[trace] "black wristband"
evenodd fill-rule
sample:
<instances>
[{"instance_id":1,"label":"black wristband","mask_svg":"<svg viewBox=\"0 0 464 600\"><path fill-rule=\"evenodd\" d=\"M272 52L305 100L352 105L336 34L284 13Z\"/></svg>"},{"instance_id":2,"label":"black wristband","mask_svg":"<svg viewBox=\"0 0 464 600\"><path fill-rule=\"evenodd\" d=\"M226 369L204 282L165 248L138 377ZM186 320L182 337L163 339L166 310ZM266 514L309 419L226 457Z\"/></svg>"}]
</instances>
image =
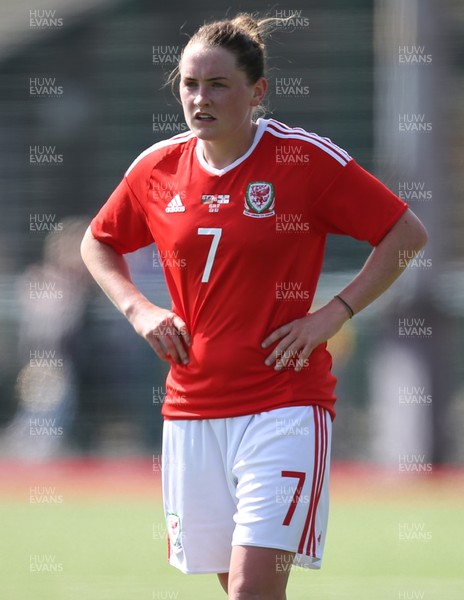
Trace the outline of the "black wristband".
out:
<instances>
[{"instance_id":1,"label":"black wristband","mask_svg":"<svg viewBox=\"0 0 464 600\"><path fill-rule=\"evenodd\" d=\"M354 312L350 305L340 296L339 295L335 295L334 298L336 298L341 301L349 313L350 317L350 319L354 316Z\"/></svg>"}]
</instances>

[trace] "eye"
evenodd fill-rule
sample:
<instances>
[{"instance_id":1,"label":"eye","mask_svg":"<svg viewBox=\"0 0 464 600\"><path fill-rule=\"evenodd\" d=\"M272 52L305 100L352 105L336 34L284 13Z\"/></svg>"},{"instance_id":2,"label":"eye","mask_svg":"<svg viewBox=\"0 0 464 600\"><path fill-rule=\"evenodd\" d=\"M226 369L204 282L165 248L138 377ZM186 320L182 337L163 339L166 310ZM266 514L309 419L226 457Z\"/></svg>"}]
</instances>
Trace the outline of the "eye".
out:
<instances>
[{"instance_id":1,"label":"eye","mask_svg":"<svg viewBox=\"0 0 464 600\"><path fill-rule=\"evenodd\" d=\"M183 82L184 87L189 88L187 89L192 89L196 87L197 85L198 84L194 81L192 80L188 80Z\"/></svg>"},{"instance_id":2,"label":"eye","mask_svg":"<svg viewBox=\"0 0 464 600\"><path fill-rule=\"evenodd\" d=\"M224 84L216 81L212 83L212 87L217 88L223 88L228 87Z\"/></svg>"}]
</instances>

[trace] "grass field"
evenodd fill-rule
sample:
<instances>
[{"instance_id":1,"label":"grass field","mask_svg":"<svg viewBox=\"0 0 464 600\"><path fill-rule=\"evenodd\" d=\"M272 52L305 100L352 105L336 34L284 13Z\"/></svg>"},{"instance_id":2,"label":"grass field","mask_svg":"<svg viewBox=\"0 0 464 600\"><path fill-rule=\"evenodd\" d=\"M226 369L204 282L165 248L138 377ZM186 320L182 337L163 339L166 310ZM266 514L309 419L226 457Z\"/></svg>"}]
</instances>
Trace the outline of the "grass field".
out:
<instances>
[{"instance_id":1,"label":"grass field","mask_svg":"<svg viewBox=\"0 0 464 600\"><path fill-rule=\"evenodd\" d=\"M4 600L209 600L225 598L214 576L186 576L166 564L166 537L160 499L158 464L148 460L121 461L67 461L44 466L0 462L0 570L0 597ZM332 499L329 531L323 568L319 571L293 570L288 590L288 600L373 600L462 600L464 596L464 473L459 471L400 476L356 466L334 466L332 478Z\"/></svg>"}]
</instances>

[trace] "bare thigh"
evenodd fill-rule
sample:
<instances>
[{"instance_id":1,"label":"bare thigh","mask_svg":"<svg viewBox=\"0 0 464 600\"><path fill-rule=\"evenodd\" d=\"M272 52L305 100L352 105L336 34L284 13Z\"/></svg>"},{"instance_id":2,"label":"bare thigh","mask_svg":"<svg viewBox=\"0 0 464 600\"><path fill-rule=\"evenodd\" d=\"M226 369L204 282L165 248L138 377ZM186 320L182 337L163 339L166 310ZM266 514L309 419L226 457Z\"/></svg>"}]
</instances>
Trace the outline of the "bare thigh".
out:
<instances>
[{"instance_id":1,"label":"bare thigh","mask_svg":"<svg viewBox=\"0 0 464 600\"><path fill-rule=\"evenodd\" d=\"M294 553L276 549L248 546L233 546L229 573L218 574L220 583L227 592L230 600L286 600L286 588L291 567L293 561Z\"/></svg>"}]
</instances>

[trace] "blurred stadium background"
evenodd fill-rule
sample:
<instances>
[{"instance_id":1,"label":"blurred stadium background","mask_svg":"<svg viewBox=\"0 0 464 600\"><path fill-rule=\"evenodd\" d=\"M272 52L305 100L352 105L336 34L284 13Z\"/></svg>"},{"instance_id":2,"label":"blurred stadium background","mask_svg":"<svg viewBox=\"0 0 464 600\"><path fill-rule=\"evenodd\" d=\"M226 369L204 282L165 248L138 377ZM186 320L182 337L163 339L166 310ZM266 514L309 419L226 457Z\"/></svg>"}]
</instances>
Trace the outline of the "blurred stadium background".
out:
<instances>
[{"instance_id":1,"label":"blurred stadium background","mask_svg":"<svg viewBox=\"0 0 464 600\"><path fill-rule=\"evenodd\" d=\"M200 0L189 8L176 0L165 6L145 0L68 2L28 1L2 4L0 62L2 87L0 121L2 197L0 280L1 353L0 358L0 452L5 455L46 455L48 451L113 453L144 452L158 445L165 370L86 276L76 251L83 228L110 194L135 156L154 142L186 129L180 106L163 84L189 34L206 19L221 17L248 6ZM432 463L461 462L464 457L461 427L464 422L462 351L464 282L463 275L462 140L464 75L462 30L464 10L458 1L448 0L444 3L358 0L347 3L334 0L276 6L255 1L252 10L295 16L294 21L274 33L269 50L269 109L274 117L332 138L407 200L429 228L432 238L423 256L383 300L357 317L335 342L335 369L340 378L334 457L396 461L398 454L425 454ZM348 239L330 238L325 269L318 296L319 303L337 291L361 265L369 248ZM129 257L138 283L159 303L168 305L160 265L154 247ZM29 418L47 418L64 433L53 441L29 433ZM432 336L398 336L398 321L407 318L432 329ZM401 113L430 123L430 132L398 131Z\"/></svg>"},{"instance_id":2,"label":"blurred stadium background","mask_svg":"<svg viewBox=\"0 0 464 600\"><path fill-rule=\"evenodd\" d=\"M459 0L313 0L274 4L255 0L251 5L215 0L156 2L148 0L18 0L14 3L0 2L0 176L2 181L0 237L0 467L6 475L0 485L5 498L22 496L17 487L32 481L28 470L58 461L90 458L146 460L148 471L160 448L165 368L93 284L81 264L78 248L84 229L138 153L155 142L185 130L181 107L163 85L187 37L204 21L245 10L294 17L293 22L275 31L269 45L269 116L331 138L408 202L429 228L432 240L417 261L381 300L353 320L331 343L339 383L333 454L336 464L366 463L402 477L400 487L421 474L429 481L447 469L447 490L463 478L460 469L464 460L464 371L462 362L464 321L463 163L464 85L464 7ZM340 289L362 265L370 248L349 239L331 237L316 302L322 303ZM169 305L156 248L150 247L129 257L136 282L157 304ZM393 597L426 588L397 586ZM424 598L459 598L440 591L427 593ZM68 591L42 597L74 598ZM47 486L45 470L34 483ZM363 598L359 588L352 589L353 598ZM21 475L15 487L11 472Z\"/></svg>"}]
</instances>

